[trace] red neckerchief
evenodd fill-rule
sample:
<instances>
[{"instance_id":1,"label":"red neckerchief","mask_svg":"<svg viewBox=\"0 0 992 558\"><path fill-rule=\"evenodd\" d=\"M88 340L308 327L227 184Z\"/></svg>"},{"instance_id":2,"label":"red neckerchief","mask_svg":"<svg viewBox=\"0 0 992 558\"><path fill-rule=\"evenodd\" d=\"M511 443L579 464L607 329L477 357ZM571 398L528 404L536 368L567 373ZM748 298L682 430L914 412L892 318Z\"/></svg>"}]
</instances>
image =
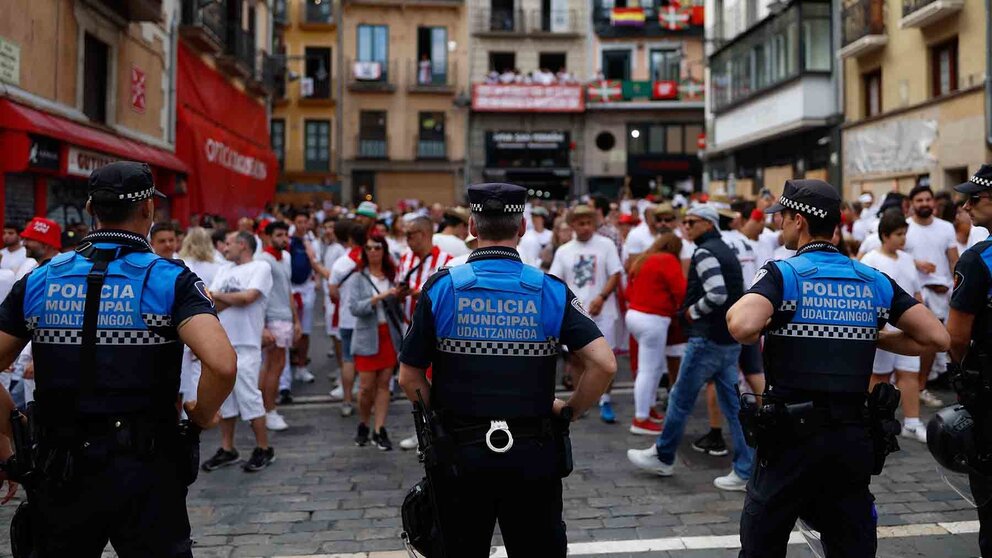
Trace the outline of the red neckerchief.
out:
<instances>
[{"instance_id":1,"label":"red neckerchief","mask_svg":"<svg viewBox=\"0 0 992 558\"><path fill-rule=\"evenodd\" d=\"M361 258L362 248L355 245L348 254L348 257L357 264L361 264Z\"/></svg>"},{"instance_id":2,"label":"red neckerchief","mask_svg":"<svg viewBox=\"0 0 992 558\"><path fill-rule=\"evenodd\" d=\"M276 249L272 246L267 246L263 248L264 252L269 254L277 261L281 261L282 257L282 251Z\"/></svg>"}]
</instances>

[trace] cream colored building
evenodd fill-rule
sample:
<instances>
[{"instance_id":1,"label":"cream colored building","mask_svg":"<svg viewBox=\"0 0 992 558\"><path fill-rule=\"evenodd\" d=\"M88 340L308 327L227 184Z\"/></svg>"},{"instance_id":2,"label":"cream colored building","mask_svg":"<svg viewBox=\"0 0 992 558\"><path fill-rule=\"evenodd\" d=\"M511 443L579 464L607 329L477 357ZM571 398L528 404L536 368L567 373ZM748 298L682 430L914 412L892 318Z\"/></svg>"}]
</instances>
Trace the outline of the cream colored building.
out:
<instances>
[{"instance_id":1,"label":"cream colored building","mask_svg":"<svg viewBox=\"0 0 992 558\"><path fill-rule=\"evenodd\" d=\"M841 54L843 60L845 121L842 128L844 152L844 187L848 198L865 189L881 194L896 189L905 193L916 184L929 183L935 191L950 188L968 178L983 163L991 160L986 138L985 80L989 45L986 40L988 17L984 0L859 0L844 3Z\"/></svg>"},{"instance_id":2,"label":"cream colored building","mask_svg":"<svg viewBox=\"0 0 992 558\"><path fill-rule=\"evenodd\" d=\"M344 0L338 31L341 35L341 76L343 80L342 110L340 138L342 195L345 201L375 200L381 207L391 207L401 199L418 199L428 202L450 203L463 198L466 120L468 91L469 51L466 6L461 0Z\"/></svg>"}]
</instances>

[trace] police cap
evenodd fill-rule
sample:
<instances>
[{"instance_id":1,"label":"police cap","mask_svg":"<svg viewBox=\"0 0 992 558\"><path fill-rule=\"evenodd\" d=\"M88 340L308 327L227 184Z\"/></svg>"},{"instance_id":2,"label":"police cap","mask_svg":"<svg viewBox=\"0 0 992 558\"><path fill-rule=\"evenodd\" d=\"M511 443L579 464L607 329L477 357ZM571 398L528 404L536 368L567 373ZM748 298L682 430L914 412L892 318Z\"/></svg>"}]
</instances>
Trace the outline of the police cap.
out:
<instances>
[{"instance_id":1,"label":"police cap","mask_svg":"<svg viewBox=\"0 0 992 558\"><path fill-rule=\"evenodd\" d=\"M777 202L764 211L768 213L776 213L786 209L790 209L806 216L835 221L840 221L840 196L836 189L824 181L812 179L799 179L785 181L783 193Z\"/></svg>"},{"instance_id":2,"label":"police cap","mask_svg":"<svg viewBox=\"0 0 992 558\"><path fill-rule=\"evenodd\" d=\"M992 165L985 164L967 181L954 187L954 190L960 193L968 195L973 195L982 192L992 190Z\"/></svg>"},{"instance_id":3,"label":"police cap","mask_svg":"<svg viewBox=\"0 0 992 558\"><path fill-rule=\"evenodd\" d=\"M135 202L147 199L153 196L167 197L155 188L150 167L144 163L124 161L109 164L92 172L88 182L88 195L90 200L105 203L118 203Z\"/></svg>"},{"instance_id":4,"label":"police cap","mask_svg":"<svg viewBox=\"0 0 992 558\"><path fill-rule=\"evenodd\" d=\"M489 214L500 213L523 213L526 200L527 190L521 186L505 183L486 183L468 186L468 196L472 212Z\"/></svg>"}]
</instances>

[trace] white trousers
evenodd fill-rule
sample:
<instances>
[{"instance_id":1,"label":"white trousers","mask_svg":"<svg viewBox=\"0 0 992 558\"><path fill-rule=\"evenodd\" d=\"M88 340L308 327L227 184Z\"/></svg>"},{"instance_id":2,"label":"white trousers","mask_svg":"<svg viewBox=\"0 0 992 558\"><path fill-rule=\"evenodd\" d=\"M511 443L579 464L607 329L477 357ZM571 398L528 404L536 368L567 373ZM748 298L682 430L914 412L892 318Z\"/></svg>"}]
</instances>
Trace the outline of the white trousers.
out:
<instances>
[{"instance_id":1,"label":"white trousers","mask_svg":"<svg viewBox=\"0 0 992 558\"><path fill-rule=\"evenodd\" d=\"M638 371L634 388L635 417L641 420L647 419L654 403L662 375L667 372L667 367L665 354L666 344L671 318L628 309L625 319L627 327L638 343Z\"/></svg>"}]
</instances>

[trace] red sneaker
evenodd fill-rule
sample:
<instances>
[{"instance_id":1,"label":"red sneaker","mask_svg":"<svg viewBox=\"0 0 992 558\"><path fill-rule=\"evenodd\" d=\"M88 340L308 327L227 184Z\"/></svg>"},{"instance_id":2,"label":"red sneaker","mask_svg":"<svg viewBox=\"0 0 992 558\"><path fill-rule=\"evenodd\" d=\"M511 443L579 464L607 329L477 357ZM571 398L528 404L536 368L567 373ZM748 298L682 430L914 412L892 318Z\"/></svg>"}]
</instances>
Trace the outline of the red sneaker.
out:
<instances>
[{"instance_id":1,"label":"red sneaker","mask_svg":"<svg viewBox=\"0 0 992 558\"><path fill-rule=\"evenodd\" d=\"M664 420L664 414L662 414L652 407L650 411L648 420L658 424L662 424Z\"/></svg>"},{"instance_id":2,"label":"red sneaker","mask_svg":"<svg viewBox=\"0 0 992 558\"><path fill-rule=\"evenodd\" d=\"M661 424L655 423L651 419L639 420L635 417L632 421L630 428L630 432L634 434L649 436L656 436L661 434L662 430Z\"/></svg>"}]
</instances>

